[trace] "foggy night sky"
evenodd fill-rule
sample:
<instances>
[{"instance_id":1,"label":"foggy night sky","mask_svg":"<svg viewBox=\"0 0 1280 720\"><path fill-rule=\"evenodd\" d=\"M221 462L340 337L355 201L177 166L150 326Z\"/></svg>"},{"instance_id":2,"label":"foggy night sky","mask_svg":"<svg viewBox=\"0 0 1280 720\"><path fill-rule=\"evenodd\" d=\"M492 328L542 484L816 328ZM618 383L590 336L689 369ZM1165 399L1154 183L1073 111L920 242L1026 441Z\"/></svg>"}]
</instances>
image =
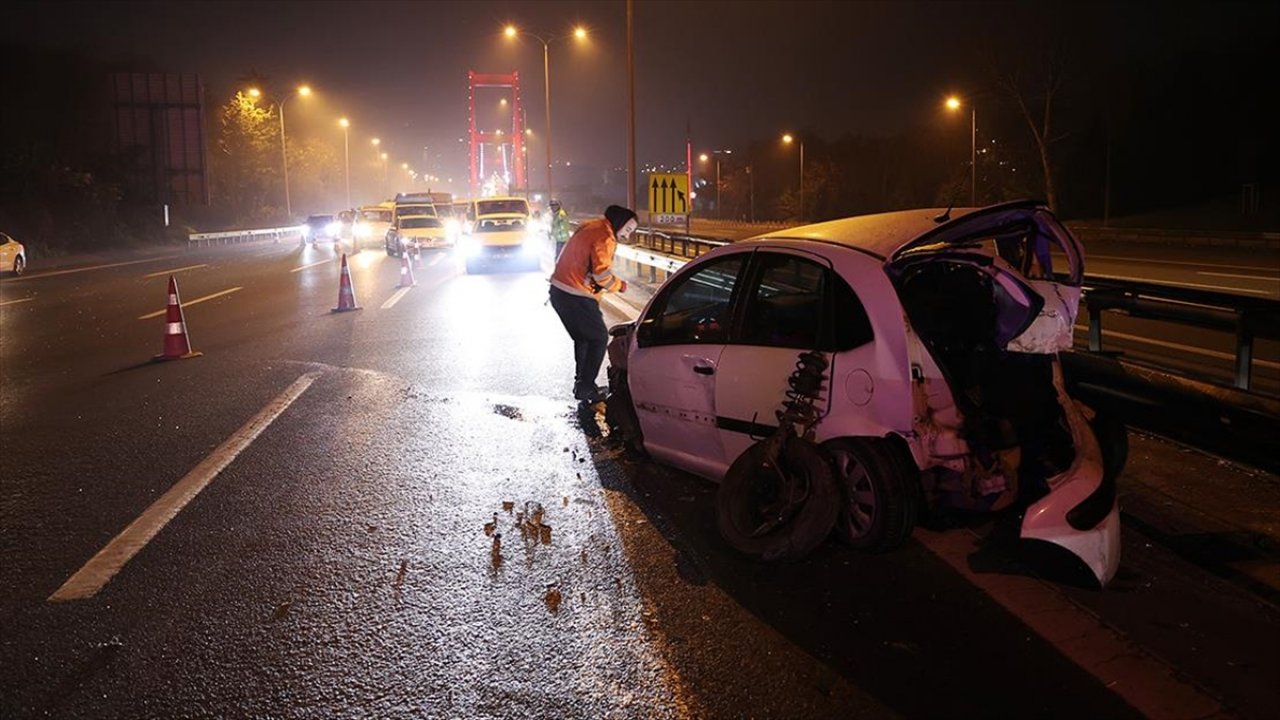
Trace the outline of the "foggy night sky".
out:
<instances>
[{"instance_id":1,"label":"foggy night sky","mask_svg":"<svg viewBox=\"0 0 1280 720\"><path fill-rule=\"evenodd\" d=\"M542 45L534 39L508 40L500 34L507 21L537 33L567 36L580 21L592 35L585 47L564 36L550 45L554 152L557 162L624 168L626 164L626 13L624 0L525 2L23 2L7 5L0 41L74 50L130 68L201 74L216 104L240 87L237 79L252 70L267 77L277 91L308 81L317 92L317 99L289 101L290 132L326 127L343 113L352 119L352 146L378 135L395 161L420 159L425 145L450 172L465 172L467 72L519 72L528 124L537 134L543 131ZM747 142L802 129L832 139L846 132L880 134L947 121L940 102L946 94L991 86L975 60L978 47L1012 24L1025 36L1045 24L1062 23L1086 29L1097 58L1120 52L1139 62L1192 48L1258 41L1261 26L1276 26L1275 4L858 2L679 2L635 1L637 161L641 163L682 164L687 123L691 126L695 150L740 147ZM498 89L478 95L481 126L498 126ZM529 156L542 158L541 140L535 137Z\"/></svg>"}]
</instances>

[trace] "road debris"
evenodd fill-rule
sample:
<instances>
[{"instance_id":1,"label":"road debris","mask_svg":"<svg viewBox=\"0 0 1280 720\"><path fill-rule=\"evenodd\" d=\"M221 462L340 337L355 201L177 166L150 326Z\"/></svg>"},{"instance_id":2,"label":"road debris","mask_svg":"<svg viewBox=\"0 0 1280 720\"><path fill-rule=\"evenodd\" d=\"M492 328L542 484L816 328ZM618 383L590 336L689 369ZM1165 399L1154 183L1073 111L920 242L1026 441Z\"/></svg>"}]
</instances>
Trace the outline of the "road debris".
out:
<instances>
[{"instance_id":1,"label":"road debris","mask_svg":"<svg viewBox=\"0 0 1280 720\"><path fill-rule=\"evenodd\" d=\"M554 614L558 613L559 606L562 600L562 596L557 583L551 583L546 586L546 593L544 599L549 610Z\"/></svg>"},{"instance_id":2,"label":"road debris","mask_svg":"<svg viewBox=\"0 0 1280 720\"><path fill-rule=\"evenodd\" d=\"M292 602L290 601L285 601L276 607L269 622L276 622L282 619L287 615L291 608Z\"/></svg>"},{"instance_id":3,"label":"road debris","mask_svg":"<svg viewBox=\"0 0 1280 720\"><path fill-rule=\"evenodd\" d=\"M503 560L501 553L501 533L494 533L491 549L491 567L495 570L501 567Z\"/></svg>"}]
</instances>

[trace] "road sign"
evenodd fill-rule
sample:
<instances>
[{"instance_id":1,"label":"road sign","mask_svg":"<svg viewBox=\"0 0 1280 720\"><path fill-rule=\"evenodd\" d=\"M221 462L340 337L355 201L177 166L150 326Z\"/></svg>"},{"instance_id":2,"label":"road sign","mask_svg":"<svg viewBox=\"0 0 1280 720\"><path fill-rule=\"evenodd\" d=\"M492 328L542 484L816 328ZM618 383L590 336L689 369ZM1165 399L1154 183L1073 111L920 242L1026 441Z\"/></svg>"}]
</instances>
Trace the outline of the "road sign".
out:
<instances>
[{"instance_id":1,"label":"road sign","mask_svg":"<svg viewBox=\"0 0 1280 720\"><path fill-rule=\"evenodd\" d=\"M650 173L649 178L649 212L654 215L676 215L683 216L688 214L690 210L690 200L688 190L688 176L682 173Z\"/></svg>"}]
</instances>

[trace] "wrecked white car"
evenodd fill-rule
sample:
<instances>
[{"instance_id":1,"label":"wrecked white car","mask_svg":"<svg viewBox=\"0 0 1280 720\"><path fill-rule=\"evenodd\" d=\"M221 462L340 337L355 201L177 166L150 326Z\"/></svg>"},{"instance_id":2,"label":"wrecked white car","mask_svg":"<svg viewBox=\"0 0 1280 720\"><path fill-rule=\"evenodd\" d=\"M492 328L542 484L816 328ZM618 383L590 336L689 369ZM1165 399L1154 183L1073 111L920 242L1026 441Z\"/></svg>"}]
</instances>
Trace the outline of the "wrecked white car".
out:
<instances>
[{"instance_id":1,"label":"wrecked white car","mask_svg":"<svg viewBox=\"0 0 1280 720\"><path fill-rule=\"evenodd\" d=\"M1021 536L1057 544L1078 556L1104 586L1118 570L1120 544L1115 482L1124 457L1123 432L1094 432L1101 419L1067 394L1057 352L1070 348L1083 275L1082 249L1046 207L1028 200L978 209L901 211L793 228L725 246L690 262L663 285L635 322L613 328L610 349L611 413L652 458L721 483L718 514L722 533L737 548L764 557L797 557L835 530L852 545L874 550L891 549L909 536L919 511L948 506L970 511L1022 511ZM806 454L763 447L780 426L794 426L817 452ZM745 466L761 480L729 483Z\"/></svg>"}]
</instances>

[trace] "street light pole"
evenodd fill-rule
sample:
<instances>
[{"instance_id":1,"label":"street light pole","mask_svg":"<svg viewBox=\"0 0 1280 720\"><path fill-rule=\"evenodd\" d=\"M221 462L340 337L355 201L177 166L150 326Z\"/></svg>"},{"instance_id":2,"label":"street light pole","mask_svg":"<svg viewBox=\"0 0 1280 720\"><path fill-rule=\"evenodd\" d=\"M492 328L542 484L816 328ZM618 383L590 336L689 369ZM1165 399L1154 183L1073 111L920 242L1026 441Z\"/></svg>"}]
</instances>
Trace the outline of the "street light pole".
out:
<instances>
[{"instance_id":1,"label":"street light pole","mask_svg":"<svg viewBox=\"0 0 1280 720\"><path fill-rule=\"evenodd\" d=\"M283 97L276 105L278 111L282 158L282 172L284 184L284 192L286 204L286 217L292 217L288 172L287 145L285 129L285 103L295 95L309 96L311 92L310 86L302 85L292 92ZM263 95L258 88L250 88L247 93L255 99Z\"/></svg>"},{"instance_id":2,"label":"street light pole","mask_svg":"<svg viewBox=\"0 0 1280 720\"><path fill-rule=\"evenodd\" d=\"M544 62L544 103L546 130L545 147L547 194L549 199L554 193L552 177L552 138L549 63L549 45L551 41L560 38L541 35L517 29L514 25L508 25L505 30L507 37L514 38L518 35L523 34L533 38L542 43L544 50L543 58ZM572 33L572 37L581 40L587 37L586 30L581 27L576 27Z\"/></svg>"},{"instance_id":3,"label":"street light pole","mask_svg":"<svg viewBox=\"0 0 1280 720\"><path fill-rule=\"evenodd\" d=\"M971 180L970 184L971 194L971 198L970 207L977 207L976 196L976 104L971 102L971 159L970 163L971 173ZM958 96L951 96L946 99L945 106L952 111L960 109L963 106Z\"/></svg>"},{"instance_id":4,"label":"street light pole","mask_svg":"<svg viewBox=\"0 0 1280 720\"><path fill-rule=\"evenodd\" d=\"M549 61L549 46L547 41L539 37L544 47L544 97L546 132L547 136L545 142L547 190L548 201L552 198L553 194L551 149L552 141L552 134L550 100Z\"/></svg>"},{"instance_id":5,"label":"street light pole","mask_svg":"<svg viewBox=\"0 0 1280 720\"><path fill-rule=\"evenodd\" d=\"M348 208L351 204L350 187L349 142L349 120L344 117L338 121L344 132L344 155L346 199L346 204Z\"/></svg>"},{"instance_id":6,"label":"street light pole","mask_svg":"<svg viewBox=\"0 0 1280 720\"><path fill-rule=\"evenodd\" d=\"M789 134L784 134L782 140L786 145L798 140L799 150L799 169L800 173L799 182L799 189L800 201L798 215L798 219L803 221L804 217L804 145L802 139L798 139Z\"/></svg>"},{"instance_id":7,"label":"street light pole","mask_svg":"<svg viewBox=\"0 0 1280 720\"><path fill-rule=\"evenodd\" d=\"M971 104L971 203L971 207L977 207L976 198L976 105Z\"/></svg>"}]
</instances>

